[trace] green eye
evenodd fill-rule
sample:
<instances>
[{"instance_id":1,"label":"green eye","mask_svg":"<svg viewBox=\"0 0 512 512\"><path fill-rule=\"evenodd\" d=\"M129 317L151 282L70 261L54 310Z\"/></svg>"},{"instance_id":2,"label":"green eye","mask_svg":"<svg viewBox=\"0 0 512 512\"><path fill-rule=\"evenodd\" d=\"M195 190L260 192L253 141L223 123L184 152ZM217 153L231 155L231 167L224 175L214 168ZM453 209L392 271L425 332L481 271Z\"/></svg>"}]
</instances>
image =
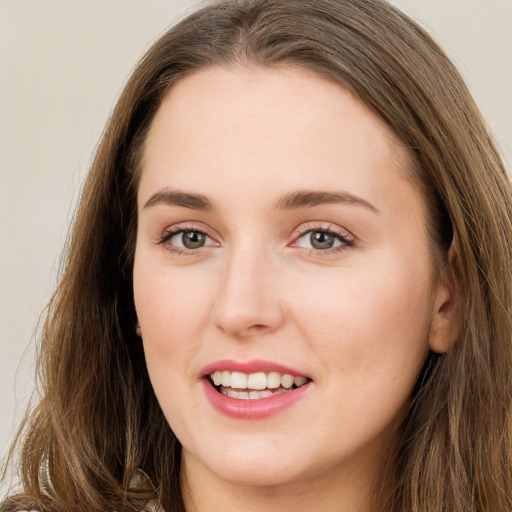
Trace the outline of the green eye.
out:
<instances>
[{"instance_id":1,"label":"green eye","mask_svg":"<svg viewBox=\"0 0 512 512\"><path fill-rule=\"evenodd\" d=\"M312 247L318 250L322 250L334 248L333 247L336 241L334 236L326 232L318 231L312 231L310 235L310 242Z\"/></svg>"},{"instance_id":2,"label":"green eye","mask_svg":"<svg viewBox=\"0 0 512 512\"><path fill-rule=\"evenodd\" d=\"M327 250L353 246L352 242L348 237L326 230L322 230L311 230L306 232L298 238L295 244L297 246L318 251L329 251Z\"/></svg>"},{"instance_id":3,"label":"green eye","mask_svg":"<svg viewBox=\"0 0 512 512\"><path fill-rule=\"evenodd\" d=\"M206 239L206 235L203 233L195 231L184 231L181 237L183 246L188 249L196 249L201 247L205 245Z\"/></svg>"},{"instance_id":4,"label":"green eye","mask_svg":"<svg viewBox=\"0 0 512 512\"><path fill-rule=\"evenodd\" d=\"M181 230L176 232L167 238L167 240L162 240L168 242L173 247L178 249L195 250L199 249L207 245L212 245L212 241L210 237L201 231L191 230Z\"/></svg>"}]
</instances>

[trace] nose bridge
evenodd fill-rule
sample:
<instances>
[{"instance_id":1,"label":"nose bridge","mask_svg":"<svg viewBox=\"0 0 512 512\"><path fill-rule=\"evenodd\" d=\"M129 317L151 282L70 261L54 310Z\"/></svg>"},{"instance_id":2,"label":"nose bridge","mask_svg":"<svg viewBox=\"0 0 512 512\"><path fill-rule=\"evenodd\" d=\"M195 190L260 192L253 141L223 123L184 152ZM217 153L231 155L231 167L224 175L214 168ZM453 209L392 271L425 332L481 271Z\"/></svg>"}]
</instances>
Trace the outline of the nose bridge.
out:
<instances>
[{"instance_id":1,"label":"nose bridge","mask_svg":"<svg viewBox=\"0 0 512 512\"><path fill-rule=\"evenodd\" d=\"M278 328L283 319L283 313L277 288L277 274L267 249L261 246L256 247L254 241L240 244L228 252L219 281L219 289L212 312L212 321L225 332L239 336L245 336L253 332L272 331Z\"/></svg>"}]
</instances>

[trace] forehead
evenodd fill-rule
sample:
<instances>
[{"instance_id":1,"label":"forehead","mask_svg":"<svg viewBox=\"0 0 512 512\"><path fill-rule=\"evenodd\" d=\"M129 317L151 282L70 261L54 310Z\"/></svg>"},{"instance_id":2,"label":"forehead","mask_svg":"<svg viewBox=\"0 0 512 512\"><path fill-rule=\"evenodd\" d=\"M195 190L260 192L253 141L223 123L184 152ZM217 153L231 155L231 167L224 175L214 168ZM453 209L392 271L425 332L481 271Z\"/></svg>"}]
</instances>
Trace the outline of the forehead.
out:
<instances>
[{"instance_id":1,"label":"forehead","mask_svg":"<svg viewBox=\"0 0 512 512\"><path fill-rule=\"evenodd\" d=\"M395 180L403 180L412 164L409 152L397 141L386 124L356 100L352 94L338 84L301 69L248 67L239 66L234 68L214 67L191 74L177 83L168 93L154 119L146 141L142 165L141 194L161 186L215 188L221 191L234 190L270 195L274 189L276 193L286 193L296 179L298 187L308 189L337 189L343 184L356 194L369 193L369 184L381 192L396 188Z\"/></svg>"}]
</instances>

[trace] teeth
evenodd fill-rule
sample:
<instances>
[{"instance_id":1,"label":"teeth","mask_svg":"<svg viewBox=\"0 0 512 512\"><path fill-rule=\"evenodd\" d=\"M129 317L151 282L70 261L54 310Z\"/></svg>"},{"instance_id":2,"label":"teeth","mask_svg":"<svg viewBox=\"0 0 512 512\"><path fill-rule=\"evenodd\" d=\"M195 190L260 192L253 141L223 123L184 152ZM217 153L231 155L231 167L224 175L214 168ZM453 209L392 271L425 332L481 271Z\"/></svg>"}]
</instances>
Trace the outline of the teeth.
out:
<instances>
[{"instance_id":1,"label":"teeth","mask_svg":"<svg viewBox=\"0 0 512 512\"><path fill-rule=\"evenodd\" d=\"M235 390L231 388L227 388L221 387L221 393L229 397L237 399L252 400L267 398L279 394L287 392L285 389L281 388L274 391L267 390L259 391L249 391L251 392Z\"/></svg>"},{"instance_id":2,"label":"teeth","mask_svg":"<svg viewBox=\"0 0 512 512\"><path fill-rule=\"evenodd\" d=\"M229 389L226 390L225 393L228 397L234 398L238 398L238 392L229 388Z\"/></svg>"},{"instance_id":3,"label":"teeth","mask_svg":"<svg viewBox=\"0 0 512 512\"><path fill-rule=\"evenodd\" d=\"M292 375L286 374L284 375L283 375L281 379L281 383L283 387L288 389L292 387L294 383L294 378Z\"/></svg>"},{"instance_id":4,"label":"teeth","mask_svg":"<svg viewBox=\"0 0 512 512\"><path fill-rule=\"evenodd\" d=\"M305 377L295 377L294 379L294 383L296 387L300 387L301 386L307 382L307 378Z\"/></svg>"},{"instance_id":5,"label":"teeth","mask_svg":"<svg viewBox=\"0 0 512 512\"><path fill-rule=\"evenodd\" d=\"M259 373L254 373L249 375L247 381L247 387L254 390L264 390L267 386L267 378L266 374L262 372L257 372Z\"/></svg>"},{"instance_id":6,"label":"teeth","mask_svg":"<svg viewBox=\"0 0 512 512\"><path fill-rule=\"evenodd\" d=\"M230 383L230 387L237 389L247 389L247 384L248 378L247 374L246 374L239 372L232 372L231 374Z\"/></svg>"},{"instance_id":7,"label":"teeth","mask_svg":"<svg viewBox=\"0 0 512 512\"><path fill-rule=\"evenodd\" d=\"M295 377L289 374L282 374L278 372L271 372L267 373L261 372L247 374L240 372L217 371L209 375L215 386L221 386L226 388L243 390L247 389L252 390L248 394L248 399L253 391L274 390L280 388L290 389L293 386L299 387L305 384L309 380L305 377ZM261 399L261 392L257 397Z\"/></svg>"},{"instance_id":8,"label":"teeth","mask_svg":"<svg viewBox=\"0 0 512 512\"><path fill-rule=\"evenodd\" d=\"M277 372L270 372L267 377L267 387L271 389L274 389L280 387L281 383L281 374Z\"/></svg>"}]
</instances>

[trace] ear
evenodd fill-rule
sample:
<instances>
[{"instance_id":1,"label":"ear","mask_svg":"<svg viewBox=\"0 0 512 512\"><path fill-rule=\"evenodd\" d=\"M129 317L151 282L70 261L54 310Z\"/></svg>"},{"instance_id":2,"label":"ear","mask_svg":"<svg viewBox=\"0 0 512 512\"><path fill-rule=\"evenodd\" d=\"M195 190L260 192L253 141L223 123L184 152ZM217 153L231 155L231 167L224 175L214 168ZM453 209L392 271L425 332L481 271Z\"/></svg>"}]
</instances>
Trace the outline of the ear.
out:
<instances>
[{"instance_id":1,"label":"ear","mask_svg":"<svg viewBox=\"0 0 512 512\"><path fill-rule=\"evenodd\" d=\"M456 289L452 271L455 258L455 250L453 242L448 253L448 263L440 276L436 287L434 301L433 313L429 339L429 348L434 352L441 354L445 353L451 349L459 335L462 322L462 317L459 297Z\"/></svg>"}]
</instances>

